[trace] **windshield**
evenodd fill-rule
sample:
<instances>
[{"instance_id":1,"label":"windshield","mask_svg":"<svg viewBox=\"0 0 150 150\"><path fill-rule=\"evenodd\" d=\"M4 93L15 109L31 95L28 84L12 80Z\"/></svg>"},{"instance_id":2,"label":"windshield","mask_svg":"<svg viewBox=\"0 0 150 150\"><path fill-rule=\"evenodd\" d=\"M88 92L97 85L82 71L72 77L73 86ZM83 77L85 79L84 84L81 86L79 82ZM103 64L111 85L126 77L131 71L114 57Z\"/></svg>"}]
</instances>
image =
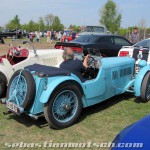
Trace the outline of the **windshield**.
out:
<instances>
[{"instance_id":1,"label":"windshield","mask_svg":"<svg viewBox=\"0 0 150 150\"><path fill-rule=\"evenodd\" d=\"M150 47L150 39L146 39L146 40L141 41L134 45L136 47Z\"/></svg>"},{"instance_id":2,"label":"windshield","mask_svg":"<svg viewBox=\"0 0 150 150\"><path fill-rule=\"evenodd\" d=\"M100 37L95 35L81 35L74 40L72 41L75 42L82 42L89 43L87 42L92 43L93 43L97 42Z\"/></svg>"},{"instance_id":3,"label":"windshield","mask_svg":"<svg viewBox=\"0 0 150 150\"><path fill-rule=\"evenodd\" d=\"M85 32L93 32L104 33L104 27L94 26L88 26L82 31Z\"/></svg>"},{"instance_id":4,"label":"windshield","mask_svg":"<svg viewBox=\"0 0 150 150\"><path fill-rule=\"evenodd\" d=\"M12 40L12 43L9 45L12 47L16 47L20 49L23 49L34 50L34 48L33 44L27 41L25 44L23 40Z\"/></svg>"}]
</instances>

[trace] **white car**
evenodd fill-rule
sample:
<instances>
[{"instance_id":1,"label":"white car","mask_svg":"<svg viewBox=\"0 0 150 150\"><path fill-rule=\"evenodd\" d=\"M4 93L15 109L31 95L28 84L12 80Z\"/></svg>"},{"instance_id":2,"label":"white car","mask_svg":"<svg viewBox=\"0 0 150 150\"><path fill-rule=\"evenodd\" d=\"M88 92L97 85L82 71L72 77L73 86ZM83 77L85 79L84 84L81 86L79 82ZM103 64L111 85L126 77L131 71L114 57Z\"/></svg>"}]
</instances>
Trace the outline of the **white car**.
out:
<instances>
[{"instance_id":1,"label":"white car","mask_svg":"<svg viewBox=\"0 0 150 150\"><path fill-rule=\"evenodd\" d=\"M139 42L132 46L123 46L121 50L119 51L118 56L121 57L127 56L132 57L136 60L136 72L138 72L140 68L139 67L137 64L138 64L140 60L145 60L147 63L148 66L150 63L150 48L149 50L150 46L150 38L143 40Z\"/></svg>"},{"instance_id":2,"label":"white car","mask_svg":"<svg viewBox=\"0 0 150 150\"><path fill-rule=\"evenodd\" d=\"M12 44L11 44L7 54L2 56L0 56L0 97L2 97L7 87L9 81L13 73L17 70L22 69L26 66L31 65L35 63L41 64L49 66L59 66L59 64L63 61L62 56L62 50L54 49L45 49L35 50L33 45L30 42L26 41L24 41L21 45L20 42L13 41ZM30 45L33 48L29 48Z\"/></svg>"}]
</instances>

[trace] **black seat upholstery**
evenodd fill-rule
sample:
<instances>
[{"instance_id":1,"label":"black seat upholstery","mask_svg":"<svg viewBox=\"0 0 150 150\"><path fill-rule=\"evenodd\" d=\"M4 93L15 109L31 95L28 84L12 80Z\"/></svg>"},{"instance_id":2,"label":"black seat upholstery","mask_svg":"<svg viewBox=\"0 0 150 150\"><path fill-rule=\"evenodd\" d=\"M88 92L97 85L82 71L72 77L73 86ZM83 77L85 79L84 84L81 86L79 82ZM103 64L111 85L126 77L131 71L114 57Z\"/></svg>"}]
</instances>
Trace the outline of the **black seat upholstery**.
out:
<instances>
[{"instance_id":1,"label":"black seat upholstery","mask_svg":"<svg viewBox=\"0 0 150 150\"><path fill-rule=\"evenodd\" d=\"M24 68L30 71L34 71L38 73L41 73L45 76L51 77L58 76L69 76L72 74L70 72L60 68L49 66L42 65L38 64L33 64L35 65L31 65Z\"/></svg>"}]
</instances>

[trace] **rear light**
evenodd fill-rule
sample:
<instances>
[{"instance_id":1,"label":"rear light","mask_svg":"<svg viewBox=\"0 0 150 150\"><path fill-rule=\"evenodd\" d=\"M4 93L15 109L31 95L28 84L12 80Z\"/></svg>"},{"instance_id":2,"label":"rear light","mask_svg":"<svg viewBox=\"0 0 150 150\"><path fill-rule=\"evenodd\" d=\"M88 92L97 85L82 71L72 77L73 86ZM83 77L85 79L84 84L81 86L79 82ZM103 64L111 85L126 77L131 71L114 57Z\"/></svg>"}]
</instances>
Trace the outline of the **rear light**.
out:
<instances>
[{"instance_id":1,"label":"rear light","mask_svg":"<svg viewBox=\"0 0 150 150\"><path fill-rule=\"evenodd\" d=\"M55 46L56 49L60 49L64 50L64 46L60 46L59 45Z\"/></svg>"},{"instance_id":2,"label":"rear light","mask_svg":"<svg viewBox=\"0 0 150 150\"><path fill-rule=\"evenodd\" d=\"M60 49L61 46L55 46L56 49Z\"/></svg>"},{"instance_id":3,"label":"rear light","mask_svg":"<svg viewBox=\"0 0 150 150\"><path fill-rule=\"evenodd\" d=\"M78 47L70 47L73 51L78 52L82 52L82 48Z\"/></svg>"},{"instance_id":4,"label":"rear light","mask_svg":"<svg viewBox=\"0 0 150 150\"><path fill-rule=\"evenodd\" d=\"M3 63L3 60L1 56L0 59L0 63Z\"/></svg>"},{"instance_id":5,"label":"rear light","mask_svg":"<svg viewBox=\"0 0 150 150\"><path fill-rule=\"evenodd\" d=\"M129 55L129 51L121 51L119 55L119 57L124 57Z\"/></svg>"}]
</instances>

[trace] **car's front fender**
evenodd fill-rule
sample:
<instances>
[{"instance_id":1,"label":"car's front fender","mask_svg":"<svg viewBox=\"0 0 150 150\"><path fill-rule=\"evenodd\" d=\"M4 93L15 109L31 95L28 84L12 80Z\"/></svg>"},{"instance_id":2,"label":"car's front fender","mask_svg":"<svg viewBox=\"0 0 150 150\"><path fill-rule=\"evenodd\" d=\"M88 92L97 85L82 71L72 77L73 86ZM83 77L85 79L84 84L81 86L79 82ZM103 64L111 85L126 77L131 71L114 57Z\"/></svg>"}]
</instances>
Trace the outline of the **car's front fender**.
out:
<instances>
[{"instance_id":1,"label":"car's front fender","mask_svg":"<svg viewBox=\"0 0 150 150\"><path fill-rule=\"evenodd\" d=\"M56 77L48 78L47 89L43 91L43 92L40 98L40 102L43 103L47 103L49 99L49 98L54 90L58 87L56 86L59 86L61 83L69 81L67 82L71 84L70 81L74 81L78 83L81 87L83 90L84 92L84 88L82 83L76 76L72 75L70 76L66 76Z\"/></svg>"},{"instance_id":2,"label":"car's front fender","mask_svg":"<svg viewBox=\"0 0 150 150\"><path fill-rule=\"evenodd\" d=\"M135 80L134 87L135 96L140 96L141 90L141 88L142 82L145 76L150 69L150 66L145 66L147 67L142 68L136 76Z\"/></svg>"}]
</instances>

